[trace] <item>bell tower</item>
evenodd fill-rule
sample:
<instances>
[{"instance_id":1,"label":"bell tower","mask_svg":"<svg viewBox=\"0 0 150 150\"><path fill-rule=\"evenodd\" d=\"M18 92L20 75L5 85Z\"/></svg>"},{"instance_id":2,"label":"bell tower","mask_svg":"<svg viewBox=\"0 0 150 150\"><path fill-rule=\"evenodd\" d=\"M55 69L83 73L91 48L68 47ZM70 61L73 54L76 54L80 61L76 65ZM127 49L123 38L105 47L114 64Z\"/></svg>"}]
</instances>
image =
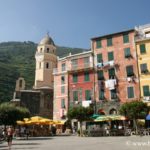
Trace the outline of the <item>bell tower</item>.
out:
<instances>
[{"instance_id":1,"label":"bell tower","mask_svg":"<svg viewBox=\"0 0 150 150\"><path fill-rule=\"evenodd\" d=\"M36 63L35 76L35 80L34 89L53 89L53 68L56 68L57 63L56 48L56 47L51 37L50 37L48 33L40 42L37 47L37 50L35 55Z\"/></svg>"}]
</instances>

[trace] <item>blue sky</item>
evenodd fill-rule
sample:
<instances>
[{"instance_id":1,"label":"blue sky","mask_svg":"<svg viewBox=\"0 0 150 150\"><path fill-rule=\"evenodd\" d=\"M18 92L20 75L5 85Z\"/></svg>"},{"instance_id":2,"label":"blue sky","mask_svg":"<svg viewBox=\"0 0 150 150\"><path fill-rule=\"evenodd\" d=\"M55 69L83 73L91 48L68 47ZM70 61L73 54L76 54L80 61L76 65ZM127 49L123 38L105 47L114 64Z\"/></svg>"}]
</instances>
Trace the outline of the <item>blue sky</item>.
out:
<instances>
[{"instance_id":1,"label":"blue sky","mask_svg":"<svg viewBox=\"0 0 150 150\"><path fill-rule=\"evenodd\" d=\"M90 48L90 39L93 37L100 36L106 34L117 32L128 29L132 28L136 25L140 25L150 23L150 0L1 0L0 3L0 42L9 41L33 41L38 43L48 30L50 35L53 39L56 45L63 46L85 48Z\"/></svg>"}]
</instances>

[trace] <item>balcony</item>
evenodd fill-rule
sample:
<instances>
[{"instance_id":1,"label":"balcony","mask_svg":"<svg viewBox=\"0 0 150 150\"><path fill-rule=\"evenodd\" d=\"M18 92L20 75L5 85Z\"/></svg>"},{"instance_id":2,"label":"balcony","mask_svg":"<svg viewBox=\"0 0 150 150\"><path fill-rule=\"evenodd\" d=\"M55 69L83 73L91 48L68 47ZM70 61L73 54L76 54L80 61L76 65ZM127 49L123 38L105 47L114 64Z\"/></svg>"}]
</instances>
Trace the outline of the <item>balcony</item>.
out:
<instances>
[{"instance_id":1,"label":"balcony","mask_svg":"<svg viewBox=\"0 0 150 150\"><path fill-rule=\"evenodd\" d=\"M61 73L67 72L67 67L64 71L64 69L62 70L58 70L58 68L53 68L53 74L55 75Z\"/></svg>"},{"instance_id":2,"label":"balcony","mask_svg":"<svg viewBox=\"0 0 150 150\"><path fill-rule=\"evenodd\" d=\"M82 65L82 63L77 65L78 64L73 65L73 63L68 71L80 71L84 70L93 69L93 63L91 62L87 63L83 63Z\"/></svg>"}]
</instances>

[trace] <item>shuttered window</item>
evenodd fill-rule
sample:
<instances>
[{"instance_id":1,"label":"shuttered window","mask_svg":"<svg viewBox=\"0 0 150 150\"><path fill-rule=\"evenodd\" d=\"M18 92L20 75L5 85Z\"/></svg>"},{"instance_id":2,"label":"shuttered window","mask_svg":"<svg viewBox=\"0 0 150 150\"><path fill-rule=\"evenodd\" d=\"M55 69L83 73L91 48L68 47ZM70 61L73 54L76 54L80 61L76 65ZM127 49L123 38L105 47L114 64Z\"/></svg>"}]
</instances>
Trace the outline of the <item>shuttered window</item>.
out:
<instances>
[{"instance_id":1,"label":"shuttered window","mask_svg":"<svg viewBox=\"0 0 150 150\"><path fill-rule=\"evenodd\" d=\"M129 43L129 35L128 34L124 34L123 37L123 42L125 43Z\"/></svg>"},{"instance_id":2,"label":"shuttered window","mask_svg":"<svg viewBox=\"0 0 150 150\"><path fill-rule=\"evenodd\" d=\"M90 81L89 72L85 72L84 75L84 81Z\"/></svg>"},{"instance_id":3,"label":"shuttered window","mask_svg":"<svg viewBox=\"0 0 150 150\"><path fill-rule=\"evenodd\" d=\"M78 75L77 74L73 74L73 81L74 83L78 82Z\"/></svg>"},{"instance_id":4,"label":"shuttered window","mask_svg":"<svg viewBox=\"0 0 150 150\"><path fill-rule=\"evenodd\" d=\"M109 79L114 78L115 74L115 70L116 69L112 68L108 70L109 75Z\"/></svg>"},{"instance_id":5,"label":"shuttered window","mask_svg":"<svg viewBox=\"0 0 150 150\"><path fill-rule=\"evenodd\" d=\"M97 54L97 61L98 63L102 62L102 58L103 60L102 55L103 54Z\"/></svg>"},{"instance_id":6,"label":"shuttered window","mask_svg":"<svg viewBox=\"0 0 150 150\"><path fill-rule=\"evenodd\" d=\"M61 99L61 108L65 108L65 99Z\"/></svg>"},{"instance_id":7,"label":"shuttered window","mask_svg":"<svg viewBox=\"0 0 150 150\"><path fill-rule=\"evenodd\" d=\"M107 46L112 46L112 38L110 37L111 38L107 38Z\"/></svg>"},{"instance_id":8,"label":"shuttered window","mask_svg":"<svg viewBox=\"0 0 150 150\"><path fill-rule=\"evenodd\" d=\"M143 95L146 96L150 96L149 87L148 85L144 86L143 87Z\"/></svg>"},{"instance_id":9,"label":"shuttered window","mask_svg":"<svg viewBox=\"0 0 150 150\"><path fill-rule=\"evenodd\" d=\"M103 80L104 78L103 70L99 70L97 76L98 74L98 80Z\"/></svg>"},{"instance_id":10,"label":"shuttered window","mask_svg":"<svg viewBox=\"0 0 150 150\"><path fill-rule=\"evenodd\" d=\"M108 52L108 61L114 60L114 57L113 52Z\"/></svg>"},{"instance_id":11,"label":"shuttered window","mask_svg":"<svg viewBox=\"0 0 150 150\"><path fill-rule=\"evenodd\" d=\"M73 101L78 101L78 91L73 91Z\"/></svg>"},{"instance_id":12,"label":"shuttered window","mask_svg":"<svg viewBox=\"0 0 150 150\"><path fill-rule=\"evenodd\" d=\"M128 87L127 90L128 94L128 98L134 98L134 91L133 87Z\"/></svg>"},{"instance_id":13,"label":"shuttered window","mask_svg":"<svg viewBox=\"0 0 150 150\"><path fill-rule=\"evenodd\" d=\"M99 41L96 41L96 48L101 48L102 47L101 42L101 40L97 40Z\"/></svg>"},{"instance_id":14,"label":"shuttered window","mask_svg":"<svg viewBox=\"0 0 150 150\"><path fill-rule=\"evenodd\" d=\"M91 100L91 91L90 90L86 90L85 93L85 99L87 100Z\"/></svg>"},{"instance_id":15,"label":"shuttered window","mask_svg":"<svg viewBox=\"0 0 150 150\"><path fill-rule=\"evenodd\" d=\"M130 49L131 48L125 48L124 51L125 58L127 58L131 56Z\"/></svg>"},{"instance_id":16,"label":"shuttered window","mask_svg":"<svg viewBox=\"0 0 150 150\"><path fill-rule=\"evenodd\" d=\"M142 54L146 53L146 51L145 44L141 44L140 47L140 53Z\"/></svg>"},{"instance_id":17,"label":"shuttered window","mask_svg":"<svg viewBox=\"0 0 150 150\"><path fill-rule=\"evenodd\" d=\"M128 66L126 67L127 77L130 77L134 75L133 68L133 66Z\"/></svg>"},{"instance_id":18,"label":"shuttered window","mask_svg":"<svg viewBox=\"0 0 150 150\"><path fill-rule=\"evenodd\" d=\"M140 64L141 73L144 73L148 72L147 65L145 62L144 64Z\"/></svg>"}]
</instances>

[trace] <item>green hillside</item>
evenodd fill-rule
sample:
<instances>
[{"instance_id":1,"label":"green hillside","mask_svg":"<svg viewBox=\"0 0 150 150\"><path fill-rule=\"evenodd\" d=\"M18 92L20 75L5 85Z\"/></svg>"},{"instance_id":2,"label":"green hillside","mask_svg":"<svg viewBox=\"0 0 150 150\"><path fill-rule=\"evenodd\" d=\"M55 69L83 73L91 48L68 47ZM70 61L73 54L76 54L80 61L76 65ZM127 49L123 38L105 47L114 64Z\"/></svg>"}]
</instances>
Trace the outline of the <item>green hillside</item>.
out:
<instances>
[{"instance_id":1,"label":"green hillside","mask_svg":"<svg viewBox=\"0 0 150 150\"><path fill-rule=\"evenodd\" d=\"M0 102L8 101L12 99L15 88L16 81L18 78L19 77L24 77L26 82L26 89L32 89L33 83L34 85L35 66L35 59L34 57L37 46L38 45L32 42L28 41L26 42L6 42L0 43ZM75 48L61 47L57 47L57 55L61 57L66 55L71 52L73 54L78 53L84 51L84 49Z\"/></svg>"}]
</instances>

